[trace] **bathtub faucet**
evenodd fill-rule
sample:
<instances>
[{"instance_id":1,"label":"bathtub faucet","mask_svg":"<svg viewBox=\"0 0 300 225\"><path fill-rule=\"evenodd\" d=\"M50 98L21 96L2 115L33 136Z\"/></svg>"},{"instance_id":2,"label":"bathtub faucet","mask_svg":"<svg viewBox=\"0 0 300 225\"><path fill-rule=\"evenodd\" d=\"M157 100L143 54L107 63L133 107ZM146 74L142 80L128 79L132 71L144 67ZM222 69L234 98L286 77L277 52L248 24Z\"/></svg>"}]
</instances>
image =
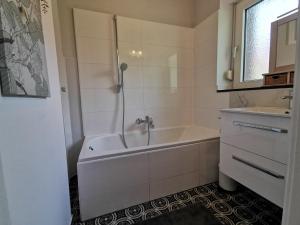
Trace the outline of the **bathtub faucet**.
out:
<instances>
[{"instance_id":1,"label":"bathtub faucet","mask_svg":"<svg viewBox=\"0 0 300 225\"><path fill-rule=\"evenodd\" d=\"M138 125L142 124L146 124L150 126L149 127L153 129L154 128L155 128L154 122L152 117L148 116L146 116L145 119L139 118L136 120L136 124Z\"/></svg>"}]
</instances>

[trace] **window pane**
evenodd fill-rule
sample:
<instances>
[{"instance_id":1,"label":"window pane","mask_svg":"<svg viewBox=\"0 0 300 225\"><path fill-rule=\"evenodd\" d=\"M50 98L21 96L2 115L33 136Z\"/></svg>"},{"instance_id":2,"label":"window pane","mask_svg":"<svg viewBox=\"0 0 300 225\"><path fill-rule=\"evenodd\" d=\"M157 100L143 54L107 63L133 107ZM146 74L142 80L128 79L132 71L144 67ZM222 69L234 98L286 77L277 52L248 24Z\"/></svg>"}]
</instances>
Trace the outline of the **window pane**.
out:
<instances>
[{"instance_id":1,"label":"window pane","mask_svg":"<svg viewBox=\"0 0 300 225\"><path fill-rule=\"evenodd\" d=\"M277 17L298 7L298 0L264 0L246 10L245 24L244 67L244 81L262 79L262 74L269 72L269 59L271 27L271 23L277 20Z\"/></svg>"}]
</instances>

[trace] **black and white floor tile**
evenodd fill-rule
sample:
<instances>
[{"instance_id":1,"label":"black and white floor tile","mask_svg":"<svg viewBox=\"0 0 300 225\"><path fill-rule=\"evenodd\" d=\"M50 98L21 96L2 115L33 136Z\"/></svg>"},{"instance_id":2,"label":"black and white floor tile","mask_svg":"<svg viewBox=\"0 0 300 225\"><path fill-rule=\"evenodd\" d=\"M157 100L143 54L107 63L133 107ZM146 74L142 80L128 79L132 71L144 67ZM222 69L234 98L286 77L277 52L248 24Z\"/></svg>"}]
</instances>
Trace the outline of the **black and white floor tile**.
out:
<instances>
[{"instance_id":1,"label":"black and white floor tile","mask_svg":"<svg viewBox=\"0 0 300 225\"><path fill-rule=\"evenodd\" d=\"M81 223L80 218L77 184L77 180L76 177L71 180L70 185L71 201L73 217L73 225L118 225L137 224L142 221L183 208L190 205L198 203L204 206L224 225L281 225L282 209L278 207L244 187L240 187L238 191L233 193L226 192L220 189L216 183L210 184L195 188L172 195L138 205L93 219Z\"/></svg>"}]
</instances>

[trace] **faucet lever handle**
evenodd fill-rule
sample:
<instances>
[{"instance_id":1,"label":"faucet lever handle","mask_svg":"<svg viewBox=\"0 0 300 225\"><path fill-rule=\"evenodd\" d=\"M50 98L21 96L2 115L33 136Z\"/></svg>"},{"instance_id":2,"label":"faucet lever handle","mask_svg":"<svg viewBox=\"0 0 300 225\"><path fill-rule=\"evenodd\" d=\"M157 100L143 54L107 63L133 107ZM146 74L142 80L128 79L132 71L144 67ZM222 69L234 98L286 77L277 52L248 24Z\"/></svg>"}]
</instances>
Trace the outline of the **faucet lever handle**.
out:
<instances>
[{"instance_id":1,"label":"faucet lever handle","mask_svg":"<svg viewBox=\"0 0 300 225\"><path fill-rule=\"evenodd\" d=\"M140 125L141 124L144 122L141 118L139 118L136 120L136 124Z\"/></svg>"}]
</instances>

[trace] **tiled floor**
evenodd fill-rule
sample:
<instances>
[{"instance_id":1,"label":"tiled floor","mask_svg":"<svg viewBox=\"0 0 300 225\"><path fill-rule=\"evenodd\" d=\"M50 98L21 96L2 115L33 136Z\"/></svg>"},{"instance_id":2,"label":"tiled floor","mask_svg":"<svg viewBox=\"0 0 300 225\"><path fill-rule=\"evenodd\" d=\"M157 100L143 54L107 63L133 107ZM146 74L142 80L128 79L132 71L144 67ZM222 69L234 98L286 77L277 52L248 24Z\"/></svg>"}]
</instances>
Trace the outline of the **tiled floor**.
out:
<instances>
[{"instance_id":1,"label":"tiled floor","mask_svg":"<svg viewBox=\"0 0 300 225\"><path fill-rule=\"evenodd\" d=\"M109 214L84 222L80 222L79 213L79 207L77 187L77 180L76 177L71 180L70 184L71 200L73 217L73 225L118 225L135 224L140 222L187 206L192 204L199 203L206 207L222 224L227 225L281 225L282 209L276 206L249 190L242 187L235 193L228 193L219 189L216 183L206 185L165 197L160 199L145 203L122 210Z\"/></svg>"}]
</instances>

